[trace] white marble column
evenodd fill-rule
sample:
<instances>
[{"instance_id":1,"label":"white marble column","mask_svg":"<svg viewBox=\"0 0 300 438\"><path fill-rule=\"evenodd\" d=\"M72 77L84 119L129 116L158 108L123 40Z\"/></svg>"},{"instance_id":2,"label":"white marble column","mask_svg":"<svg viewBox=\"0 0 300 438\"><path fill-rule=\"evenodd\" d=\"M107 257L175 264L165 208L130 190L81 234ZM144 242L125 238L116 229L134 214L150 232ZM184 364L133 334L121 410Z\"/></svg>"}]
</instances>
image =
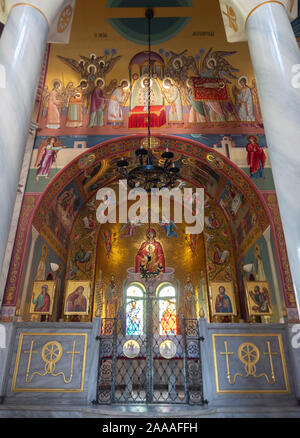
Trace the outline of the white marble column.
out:
<instances>
[{"instance_id":1,"label":"white marble column","mask_svg":"<svg viewBox=\"0 0 300 438\"><path fill-rule=\"evenodd\" d=\"M276 270L275 260L273 252L273 250L271 242L271 228L270 226L264 231L263 236L266 242L267 246L268 254L270 265L271 270L275 296L276 300L276 305L278 312L279 316L279 320L280 322L284 322L282 314L283 306L283 294L281 294L280 289L278 278Z\"/></svg>"},{"instance_id":2,"label":"white marble column","mask_svg":"<svg viewBox=\"0 0 300 438\"><path fill-rule=\"evenodd\" d=\"M299 308L300 309L300 163L300 87L300 81L295 80L294 65L300 65L300 52L290 23L297 15L297 6L298 2L289 0L273 1L243 0L219 0L228 42L248 40L249 48L259 93L262 114L274 179L284 231L291 270Z\"/></svg>"},{"instance_id":3,"label":"white marble column","mask_svg":"<svg viewBox=\"0 0 300 438\"><path fill-rule=\"evenodd\" d=\"M11 222L25 149L36 90L46 47L49 28L64 5L64 0L31 0L25 3L9 1L8 4L11 8L0 42L0 72L5 70L5 88L0 88L0 204L1 208L0 221L0 270L1 270Z\"/></svg>"},{"instance_id":4,"label":"white marble column","mask_svg":"<svg viewBox=\"0 0 300 438\"><path fill-rule=\"evenodd\" d=\"M36 242L39 236L39 233L32 225L31 242L28 258L28 261L26 271L23 288L21 296L21 301L18 314L18 321L20 322L24 320L25 313L26 307L26 301L30 291L29 288L30 275L32 270L32 264L35 248Z\"/></svg>"}]
</instances>

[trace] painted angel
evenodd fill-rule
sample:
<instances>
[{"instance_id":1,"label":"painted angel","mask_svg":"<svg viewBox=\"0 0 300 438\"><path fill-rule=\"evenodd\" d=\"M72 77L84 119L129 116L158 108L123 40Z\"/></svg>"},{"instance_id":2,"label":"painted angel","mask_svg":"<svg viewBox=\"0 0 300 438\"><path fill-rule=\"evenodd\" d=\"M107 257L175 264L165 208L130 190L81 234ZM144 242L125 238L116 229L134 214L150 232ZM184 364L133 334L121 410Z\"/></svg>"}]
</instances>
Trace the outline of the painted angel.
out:
<instances>
[{"instance_id":1,"label":"painted angel","mask_svg":"<svg viewBox=\"0 0 300 438\"><path fill-rule=\"evenodd\" d=\"M197 67L196 61L194 57L186 55L187 49L182 52L177 54L175 52L169 51L171 55L168 61L166 69L166 76L171 78L180 85L184 86L188 78L189 74L191 70L195 76L199 76L199 71Z\"/></svg>"},{"instance_id":2,"label":"painted angel","mask_svg":"<svg viewBox=\"0 0 300 438\"><path fill-rule=\"evenodd\" d=\"M36 181L38 181L41 176L45 177L47 179L49 178L49 174L51 167L56 161L58 151L64 148L64 147L60 141L58 141L57 137L50 137L46 140L41 142L39 146L37 157L35 165L38 169L36 176Z\"/></svg>"},{"instance_id":3,"label":"painted angel","mask_svg":"<svg viewBox=\"0 0 300 438\"><path fill-rule=\"evenodd\" d=\"M238 79L234 74L240 70L235 68L224 58L232 55L238 53L235 51L228 52L226 51L212 51L213 49L211 47L203 59L201 67L200 76L203 77L211 77L219 79L223 79L227 83L231 83L230 79Z\"/></svg>"},{"instance_id":4,"label":"painted angel","mask_svg":"<svg viewBox=\"0 0 300 438\"><path fill-rule=\"evenodd\" d=\"M253 95L252 88L248 86L248 78L245 76L241 76L238 81L240 89L235 86L234 85L232 90L235 100L237 107L237 111L240 121L245 121L252 122L256 121L254 110L254 100Z\"/></svg>"},{"instance_id":5,"label":"painted angel","mask_svg":"<svg viewBox=\"0 0 300 438\"><path fill-rule=\"evenodd\" d=\"M60 129L60 122L61 124L60 117L61 117L60 113L60 109L63 104L61 85L62 86L61 82L58 80L53 80L53 89L49 92L49 96L44 96L44 100L43 105L47 105L47 109L46 128L51 129ZM45 108L43 110L45 113Z\"/></svg>"}]
</instances>

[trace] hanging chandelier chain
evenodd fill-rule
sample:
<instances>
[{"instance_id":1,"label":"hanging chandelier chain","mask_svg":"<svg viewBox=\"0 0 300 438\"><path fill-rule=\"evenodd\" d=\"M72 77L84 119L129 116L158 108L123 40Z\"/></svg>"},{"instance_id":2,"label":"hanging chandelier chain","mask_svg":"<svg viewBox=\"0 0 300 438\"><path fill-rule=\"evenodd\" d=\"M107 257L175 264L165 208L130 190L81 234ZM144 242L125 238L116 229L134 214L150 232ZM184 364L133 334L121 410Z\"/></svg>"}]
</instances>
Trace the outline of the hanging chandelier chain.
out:
<instances>
[{"instance_id":1,"label":"hanging chandelier chain","mask_svg":"<svg viewBox=\"0 0 300 438\"><path fill-rule=\"evenodd\" d=\"M151 20L153 15L153 11L147 9L146 13L148 20L148 153L150 154L150 132L151 112L150 108L151 96Z\"/></svg>"},{"instance_id":2,"label":"hanging chandelier chain","mask_svg":"<svg viewBox=\"0 0 300 438\"><path fill-rule=\"evenodd\" d=\"M148 157L150 160L151 146L151 108L150 109L151 101L151 20L153 16L153 11L149 9L146 11L146 15L148 20ZM150 233L151 226L151 222L150 213L148 216L148 232ZM151 253L150 244L149 242L148 251L148 259L149 261L151 257Z\"/></svg>"}]
</instances>

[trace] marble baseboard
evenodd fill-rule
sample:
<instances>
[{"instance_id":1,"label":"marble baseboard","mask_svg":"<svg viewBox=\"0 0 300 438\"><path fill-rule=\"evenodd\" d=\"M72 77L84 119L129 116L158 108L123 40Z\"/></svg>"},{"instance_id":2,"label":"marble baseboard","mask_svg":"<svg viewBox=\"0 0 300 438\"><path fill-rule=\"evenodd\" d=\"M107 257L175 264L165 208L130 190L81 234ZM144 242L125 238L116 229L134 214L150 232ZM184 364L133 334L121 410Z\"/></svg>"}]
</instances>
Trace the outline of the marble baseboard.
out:
<instances>
[{"instance_id":1,"label":"marble baseboard","mask_svg":"<svg viewBox=\"0 0 300 438\"><path fill-rule=\"evenodd\" d=\"M72 406L56 409L51 406L44 405L43 407L34 405L30 406L17 406L11 407L7 405L5 407L0 405L0 418L92 418L106 419L121 418L153 418L151 419L160 418L222 418L300 418L300 408L294 407L268 408L269 407L251 408L235 408L224 406L216 408L212 407L202 408L196 408L188 405L176 406L172 405L152 406L136 406L132 405L122 406L89 407L83 406L77 409Z\"/></svg>"}]
</instances>

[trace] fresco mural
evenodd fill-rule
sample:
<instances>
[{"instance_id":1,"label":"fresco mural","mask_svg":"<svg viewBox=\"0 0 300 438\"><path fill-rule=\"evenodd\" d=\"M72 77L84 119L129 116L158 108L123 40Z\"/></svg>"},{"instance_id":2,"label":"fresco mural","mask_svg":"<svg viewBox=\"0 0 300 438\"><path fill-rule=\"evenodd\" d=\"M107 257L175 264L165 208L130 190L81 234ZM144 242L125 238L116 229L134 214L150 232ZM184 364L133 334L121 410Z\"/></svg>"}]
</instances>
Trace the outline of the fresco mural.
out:
<instances>
[{"instance_id":1,"label":"fresco mural","mask_svg":"<svg viewBox=\"0 0 300 438\"><path fill-rule=\"evenodd\" d=\"M45 87L43 94L40 123L45 130L66 130L66 128L84 128L87 133L92 127L107 132L112 128L134 129L147 128L148 97L150 96L151 128L167 129L171 127L174 132L182 132L182 128L192 132L201 128L234 128L255 129L259 133L263 128L255 79L250 85L247 75L238 76L240 70L232 65L231 58L237 51L216 50L212 47L207 50L203 48L194 56L187 49L179 53L163 48L150 54L151 70L151 79L147 78L149 54L145 51L133 54L128 64L129 78L114 77L106 85L106 76L117 71L118 62L127 58L123 55L117 55L117 49L108 49L104 55L97 55L93 53L88 56L81 55L73 59L57 55L60 60L77 74L77 81L64 84L64 81L57 78L48 78L50 84Z\"/></svg>"},{"instance_id":2,"label":"fresco mural","mask_svg":"<svg viewBox=\"0 0 300 438\"><path fill-rule=\"evenodd\" d=\"M120 307L122 300L122 283L129 267L135 267L136 257L146 237L144 224L128 222L124 224L99 226L95 214L98 205L95 198L96 191L103 186L112 186L116 178L116 163L122 156L134 164L136 150L145 139L148 131L148 102L150 106L151 147L155 161L159 162L161 152L168 147L175 155L174 161L180 169L179 187L203 187L205 191L205 228L202 235L186 235L181 226L163 218L154 227L156 241L161 245L166 267L173 267L180 284L181 296L188 296L196 306L198 315L201 306L210 315L207 298L210 283L232 283L238 318L246 318L244 290L241 283L242 263L254 262L260 278L267 277L273 301L274 290L262 235L269 225L277 231L273 244L277 259L278 278L283 287L284 299L289 319L294 321L298 318L278 207L256 85L247 44L237 42L233 48L224 39L221 13L215 14L216 0L206 5L209 19L202 18L200 2L179 2L190 10L190 16L161 17L159 4L153 24L152 51L148 54L144 19L131 17L130 4L123 17L111 17L111 7L118 8L123 2L108 2L105 8L101 2L91 1L90 7L96 14L85 14L86 4L78 1L69 45L51 45L47 53L40 82L35 113L38 125L15 246L1 316L5 320L11 320L19 304L27 268L31 241L31 224L40 235L30 281L37 276L44 280L50 272L49 263L59 265L60 293L55 295L52 318L63 316L64 281L89 281L91 289L87 315L80 315L80 321L90 321L93 315L113 314L103 306L106 291L115 307L115 297ZM42 246L47 247L46 263L42 256ZM147 78L149 55L151 79ZM195 21L196 11L201 20Z\"/></svg>"}]
</instances>

